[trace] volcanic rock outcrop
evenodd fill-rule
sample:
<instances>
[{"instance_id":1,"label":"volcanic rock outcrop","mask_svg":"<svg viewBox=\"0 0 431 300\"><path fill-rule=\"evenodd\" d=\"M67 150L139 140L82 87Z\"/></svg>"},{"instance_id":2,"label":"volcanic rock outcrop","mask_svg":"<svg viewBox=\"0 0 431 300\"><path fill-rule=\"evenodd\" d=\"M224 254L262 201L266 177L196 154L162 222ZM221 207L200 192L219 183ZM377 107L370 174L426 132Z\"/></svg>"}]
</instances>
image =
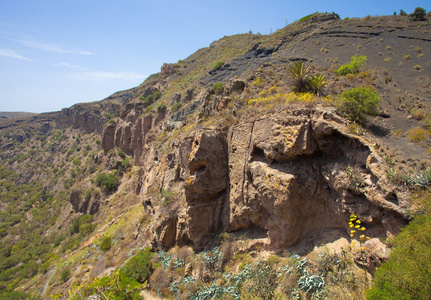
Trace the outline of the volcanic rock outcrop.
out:
<instances>
[{"instance_id":1,"label":"volcanic rock outcrop","mask_svg":"<svg viewBox=\"0 0 431 300\"><path fill-rule=\"evenodd\" d=\"M356 214L366 225L370 235L380 237L396 233L407 222L403 213L404 195L390 184L380 166L380 158L364 140L343 132L344 122L330 109L313 109L303 108L281 113L275 113L225 127L198 129L180 142L173 142L165 154L153 144L146 145L144 140L156 123L157 115L140 117L134 123L127 120L106 126L102 145L107 150L116 147L134 153L135 161L140 161L143 166L141 192L143 202L150 203L156 217L153 226L153 245L158 248L168 248L177 244L190 244L200 250L217 234L224 232L258 232L266 245L273 250L293 246L308 235L335 230L348 232L348 218L351 213ZM169 200L169 205L158 205L153 190L176 190L175 198ZM142 140L136 143L138 137Z\"/></svg>"}]
</instances>

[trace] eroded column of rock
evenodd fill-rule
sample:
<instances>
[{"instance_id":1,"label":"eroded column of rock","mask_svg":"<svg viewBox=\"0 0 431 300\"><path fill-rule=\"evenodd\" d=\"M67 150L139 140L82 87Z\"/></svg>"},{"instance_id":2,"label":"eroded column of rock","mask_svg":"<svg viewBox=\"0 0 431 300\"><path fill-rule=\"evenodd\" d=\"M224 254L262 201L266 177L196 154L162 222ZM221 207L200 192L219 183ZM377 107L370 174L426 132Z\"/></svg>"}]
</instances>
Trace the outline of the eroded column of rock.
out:
<instances>
[{"instance_id":1,"label":"eroded column of rock","mask_svg":"<svg viewBox=\"0 0 431 300\"><path fill-rule=\"evenodd\" d=\"M226 192L229 180L227 163L228 159L227 152L226 134L224 132L212 130L206 130L198 133L194 139L189 157L188 167L191 176L187 178L184 185L187 205L186 220L186 225L188 237L194 244L196 248L202 248L207 241L220 227L221 219L222 205L226 198Z\"/></svg>"}]
</instances>

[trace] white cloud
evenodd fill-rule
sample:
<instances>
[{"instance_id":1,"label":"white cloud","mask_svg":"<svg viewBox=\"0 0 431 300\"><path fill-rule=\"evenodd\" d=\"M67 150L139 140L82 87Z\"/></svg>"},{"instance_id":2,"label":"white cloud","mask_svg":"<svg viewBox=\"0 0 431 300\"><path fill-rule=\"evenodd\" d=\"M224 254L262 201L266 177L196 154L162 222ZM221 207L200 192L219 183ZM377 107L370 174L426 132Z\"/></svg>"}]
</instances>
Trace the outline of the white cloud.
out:
<instances>
[{"instance_id":1,"label":"white cloud","mask_svg":"<svg viewBox=\"0 0 431 300\"><path fill-rule=\"evenodd\" d=\"M96 54L89 51L85 51L73 49L65 49L59 46L52 44L48 44L42 43L26 40L13 40L16 42L28 47L37 49L50 52L61 53L69 54L86 55L92 55Z\"/></svg>"},{"instance_id":2,"label":"white cloud","mask_svg":"<svg viewBox=\"0 0 431 300\"><path fill-rule=\"evenodd\" d=\"M0 56L17 59L23 60L32 61L32 59L30 59L19 54L12 50L8 49L0 49Z\"/></svg>"},{"instance_id":3,"label":"white cloud","mask_svg":"<svg viewBox=\"0 0 431 300\"><path fill-rule=\"evenodd\" d=\"M78 65L76 65L66 62L58 62L60 63L52 64L51 65L51 66L56 67L64 67L74 69L87 70L83 67Z\"/></svg>"},{"instance_id":4,"label":"white cloud","mask_svg":"<svg viewBox=\"0 0 431 300\"><path fill-rule=\"evenodd\" d=\"M75 72L69 75L68 77L76 79L87 80L117 80L132 81L143 80L147 78L148 76L146 75L134 72L93 72L90 71L86 72Z\"/></svg>"}]
</instances>

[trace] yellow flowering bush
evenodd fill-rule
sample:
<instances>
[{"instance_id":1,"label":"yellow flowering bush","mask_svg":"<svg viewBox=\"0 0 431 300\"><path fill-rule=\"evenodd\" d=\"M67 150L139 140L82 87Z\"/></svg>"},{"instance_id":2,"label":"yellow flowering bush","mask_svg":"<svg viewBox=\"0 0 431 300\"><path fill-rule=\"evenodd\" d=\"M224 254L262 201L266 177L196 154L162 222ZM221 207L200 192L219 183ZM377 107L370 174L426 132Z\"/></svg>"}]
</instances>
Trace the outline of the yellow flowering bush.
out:
<instances>
[{"instance_id":1,"label":"yellow flowering bush","mask_svg":"<svg viewBox=\"0 0 431 300\"><path fill-rule=\"evenodd\" d=\"M360 249L362 253L365 249L366 248L362 245L365 241L370 239L369 237L362 233L367 229L362 225L361 226L361 222L355 214L351 214L350 216L349 225L350 229L351 227L350 234L351 238L355 238L355 235L359 235L358 237L360 244L359 251ZM355 244L355 243L356 242L352 241L351 245L352 251Z\"/></svg>"}]
</instances>

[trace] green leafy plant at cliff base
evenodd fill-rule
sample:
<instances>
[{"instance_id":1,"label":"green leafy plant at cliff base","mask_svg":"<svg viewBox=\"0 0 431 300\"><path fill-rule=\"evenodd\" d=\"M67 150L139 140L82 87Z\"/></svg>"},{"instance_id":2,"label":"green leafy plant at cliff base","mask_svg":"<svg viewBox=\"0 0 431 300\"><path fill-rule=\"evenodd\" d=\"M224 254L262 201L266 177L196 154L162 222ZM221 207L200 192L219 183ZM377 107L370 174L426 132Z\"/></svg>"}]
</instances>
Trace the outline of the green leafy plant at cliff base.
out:
<instances>
[{"instance_id":1,"label":"green leafy plant at cliff base","mask_svg":"<svg viewBox=\"0 0 431 300\"><path fill-rule=\"evenodd\" d=\"M367 292L367 299L372 300L407 299L431 299L431 198L431 192L427 191L418 197L421 208L416 214L413 221L403 229L401 233L394 238L392 252L389 260L381 265L377 270L375 274L374 287Z\"/></svg>"},{"instance_id":2,"label":"green leafy plant at cliff base","mask_svg":"<svg viewBox=\"0 0 431 300\"><path fill-rule=\"evenodd\" d=\"M350 90L343 92L338 98L335 103L338 113L355 122L363 121L367 115L377 115L377 110L381 101L381 99L377 92L374 91L369 88L357 87Z\"/></svg>"}]
</instances>

